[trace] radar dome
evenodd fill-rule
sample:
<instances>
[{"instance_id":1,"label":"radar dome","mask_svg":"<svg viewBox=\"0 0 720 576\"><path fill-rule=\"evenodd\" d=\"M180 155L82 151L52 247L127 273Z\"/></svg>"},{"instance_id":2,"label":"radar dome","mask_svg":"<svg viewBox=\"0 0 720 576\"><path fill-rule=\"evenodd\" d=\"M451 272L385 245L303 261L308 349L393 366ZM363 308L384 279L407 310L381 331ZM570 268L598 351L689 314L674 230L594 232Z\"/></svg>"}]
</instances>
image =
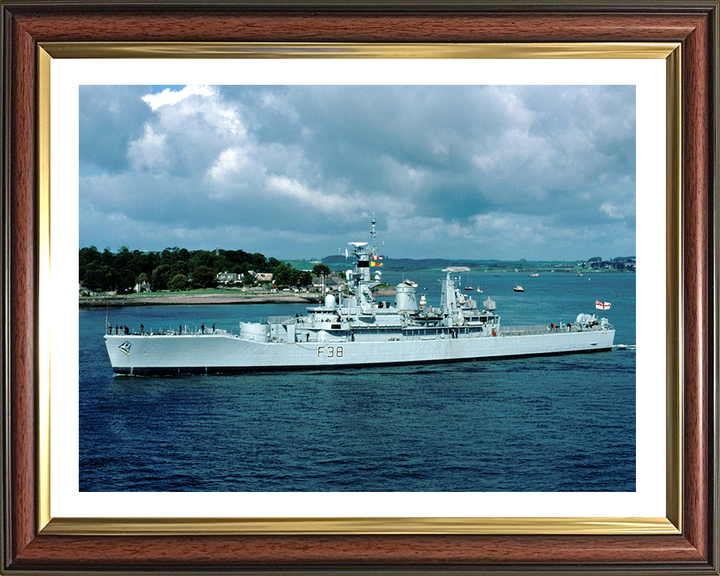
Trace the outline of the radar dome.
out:
<instances>
[{"instance_id":1,"label":"radar dome","mask_svg":"<svg viewBox=\"0 0 720 576\"><path fill-rule=\"evenodd\" d=\"M491 299L489 298L484 301L483 305L484 309L488 311L492 311L496 309L496 303Z\"/></svg>"},{"instance_id":2,"label":"radar dome","mask_svg":"<svg viewBox=\"0 0 720 576\"><path fill-rule=\"evenodd\" d=\"M576 321L577 325L586 325L590 324L596 320L596 316L589 314L582 313L577 316Z\"/></svg>"},{"instance_id":3,"label":"radar dome","mask_svg":"<svg viewBox=\"0 0 720 576\"><path fill-rule=\"evenodd\" d=\"M336 300L334 295L330 294L327 294L325 298L325 307L328 308L335 308L336 304Z\"/></svg>"}]
</instances>

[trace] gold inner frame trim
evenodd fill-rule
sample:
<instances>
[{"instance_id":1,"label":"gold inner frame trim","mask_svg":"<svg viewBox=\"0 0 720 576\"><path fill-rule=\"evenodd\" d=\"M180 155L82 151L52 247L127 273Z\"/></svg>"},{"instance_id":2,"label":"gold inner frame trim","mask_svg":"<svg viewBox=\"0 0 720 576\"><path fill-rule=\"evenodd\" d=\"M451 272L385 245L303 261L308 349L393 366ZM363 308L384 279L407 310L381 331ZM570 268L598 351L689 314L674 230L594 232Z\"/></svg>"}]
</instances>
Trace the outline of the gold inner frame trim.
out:
<instances>
[{"instance_id":1,"label":"gold inner frame trim","mask_svg":"<svg viewBox=\"0 0 720 576\"><path fill-rule=\"evenodd\" d=\"M38 107L39 289L39 317L38 450L38 529L43 534L91 535L288 534L577 534L582 535L679 534L681 530L682 452L682 389L680 379L682 360L681 284L680 207L681 183L681 74L680 43L442 44L210 43L124 43L73 42L69 43L40 43L38 47ZM50 504L50 331L47 314L50 304L49 282L50 276L50 74L52 58L346 58L441 59L664 59L667 63L666 99L667 219L667 320L666 339L667 363L666 400L666 517L574 518L553 517L487 518L171 518L52 518Z\"/></svg>"},{"instance_id":2,"label":"gold inner frame trim","mask_svg":"<svg viewBox=\"0 0 720 576\"><path fill-rule=\"evenodd\" d=\"M444 58L463 59L665 59L678 47L678 43L640 43L626 42L604 43L524 43L489 44L398 44L322 43L194 43L172 42L146 43L118 42L48 42L39 44L53 58L283 58L318 58L322 59L349 58L440 59Z\"/></svg>"},{"instance_id":3,"label":"gold inner frame trim","mask_svg":"<svg viewBox=\"0 0 720 576\"><path fill-rule=\"evenodd\" d=\"M682 470L682 439L683 389L681 376L683 357L682 353L683 299L681 277L683 249L681 244L682 216L681 212L682 176L682 151L681 147L682 121L681 108L682 49L680 45L666 59L666 223L667 236L666 265L666 482L666 516L681 532L682 528L682 512L681 497L683 485Z\"/></svg>"},{"instance_id":4,"label":"gold inner frame trim","mask_svg":"<svg viewBox=\"0 0 720 576\"><path fill-rule=\"evenodd\" d=\"M228 519L198 518L126 519L118 518L54 519L42 530L43 534L84 535L125 535L129 534L160 535L216 534L229 535L253 534L258 535L347 534L351 535L368 534L395 534L399 535L430 534L454 535L463 534L524 534L547 535L572 534L584 535L631 534L678 534L676 527L667 518L539 518L431 518L276 518Z\"/></svg>"},{"instance_id":5,"label":"gold inner frame trim","mask_svg":"<svg viewBox=\"0 0 720 576\"><path fill-rule=\"evenodd\" d=\"M37 62L38 72L38 121L37 150L39 198L38 212L39 224L39 261L38 278L39 286L38 295L39 319L38 372L39 376L37 400L38 432L38 463L39 477L38 495L39 527L50 522L50 398L50 335L51 323L47 315L52 307L52 295L49 289L51 260L50 255L50 82L51 57L44 50L39 49Z\"/></svg>"}]
</instances>

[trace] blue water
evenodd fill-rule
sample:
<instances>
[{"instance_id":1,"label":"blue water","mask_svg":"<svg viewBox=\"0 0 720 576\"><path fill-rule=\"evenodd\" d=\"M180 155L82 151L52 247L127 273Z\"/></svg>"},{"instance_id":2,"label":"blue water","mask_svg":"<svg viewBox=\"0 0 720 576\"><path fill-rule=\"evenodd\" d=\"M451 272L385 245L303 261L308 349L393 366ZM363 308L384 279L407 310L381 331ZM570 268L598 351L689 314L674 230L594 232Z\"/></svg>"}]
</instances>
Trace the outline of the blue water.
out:
<instances>
[{"instance_id":1,"label":"blue water","mask_svg":"<svg viewBox=\"0 0 720 576\"><path fill-rule=\"evenodd\" d=\"M475 299L493 298L505 325L571 322L578 312L593 312L595 299L612 302L612 309L605 314L617 329L615 344L631 345L630 349L575 355L409 367L161 378L114 377L103 344L106 310L80 310L80 491L635 491L635 275L627 274L586 275L546 274L533 278L524 273L481 276L482 294L474 294ZM237 331L237 321L304 312L304 305L223 305L110 308L110 322L136 329L201 325ZM429 304L439 304L439 275L424 272L417 280L426 286ZM525 293L511 292L517 282L525 287ZM386 280L402 279L387 273Z\"/></svg>"}]
</instances>

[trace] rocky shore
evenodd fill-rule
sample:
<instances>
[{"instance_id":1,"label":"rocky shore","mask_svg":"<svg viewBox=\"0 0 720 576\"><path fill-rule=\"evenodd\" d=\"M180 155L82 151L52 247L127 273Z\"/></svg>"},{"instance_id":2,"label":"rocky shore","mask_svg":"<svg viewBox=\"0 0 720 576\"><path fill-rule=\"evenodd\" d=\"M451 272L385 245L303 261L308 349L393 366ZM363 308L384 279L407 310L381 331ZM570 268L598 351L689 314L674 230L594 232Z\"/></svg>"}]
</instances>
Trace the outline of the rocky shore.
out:
<instances>
[{"instance_id":1,"label":"rocky shore","mask_svg":"<svg viewBox=\"0 0 720 576\"><path fill-rule=\"evenodd\" d=\"M209 294L195 293L133 294L124 295L79 297L79 304L80 308L131 306L180 305L244 304L296 304L314 304L320 302L322 295L310 293L269 292L267 293L213 293Z\"/></svg>"}]
</instances>

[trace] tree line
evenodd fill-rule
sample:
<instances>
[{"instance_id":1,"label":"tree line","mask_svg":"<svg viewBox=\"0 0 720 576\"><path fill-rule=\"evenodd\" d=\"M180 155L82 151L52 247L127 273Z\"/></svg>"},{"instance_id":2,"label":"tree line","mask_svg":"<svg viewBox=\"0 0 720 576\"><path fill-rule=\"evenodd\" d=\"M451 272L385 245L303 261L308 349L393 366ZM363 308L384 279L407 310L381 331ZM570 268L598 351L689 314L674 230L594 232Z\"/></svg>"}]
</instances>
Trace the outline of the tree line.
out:
<instances>
[{"instance_id":1,"label":"tree line","mask_svg":"<svg viewBox=\"0 0 720 576\"><path fill-rule=\"evenodd\" d=\"M82 286L93 292L116 291L120 294L132 292L136 284L149 283L153 291L172 290L185 290L191 288L206 288L214 285L218 273L229 272L244 275L243 285L254 286L257 282L249 272L273 274L273 285L278 287L305 286L312 284L312 275L317 272L317 265L312 272L295 270L292 266L273 257L267 258L261 253L250 253L240 250L189 250L177 247L167 248L161 252L142 252L138 250L130 251L125 245L115 252L106 247L101 253L95 246L81 248L79 252L79 280Z\"/></svg>"}]
</instances>

